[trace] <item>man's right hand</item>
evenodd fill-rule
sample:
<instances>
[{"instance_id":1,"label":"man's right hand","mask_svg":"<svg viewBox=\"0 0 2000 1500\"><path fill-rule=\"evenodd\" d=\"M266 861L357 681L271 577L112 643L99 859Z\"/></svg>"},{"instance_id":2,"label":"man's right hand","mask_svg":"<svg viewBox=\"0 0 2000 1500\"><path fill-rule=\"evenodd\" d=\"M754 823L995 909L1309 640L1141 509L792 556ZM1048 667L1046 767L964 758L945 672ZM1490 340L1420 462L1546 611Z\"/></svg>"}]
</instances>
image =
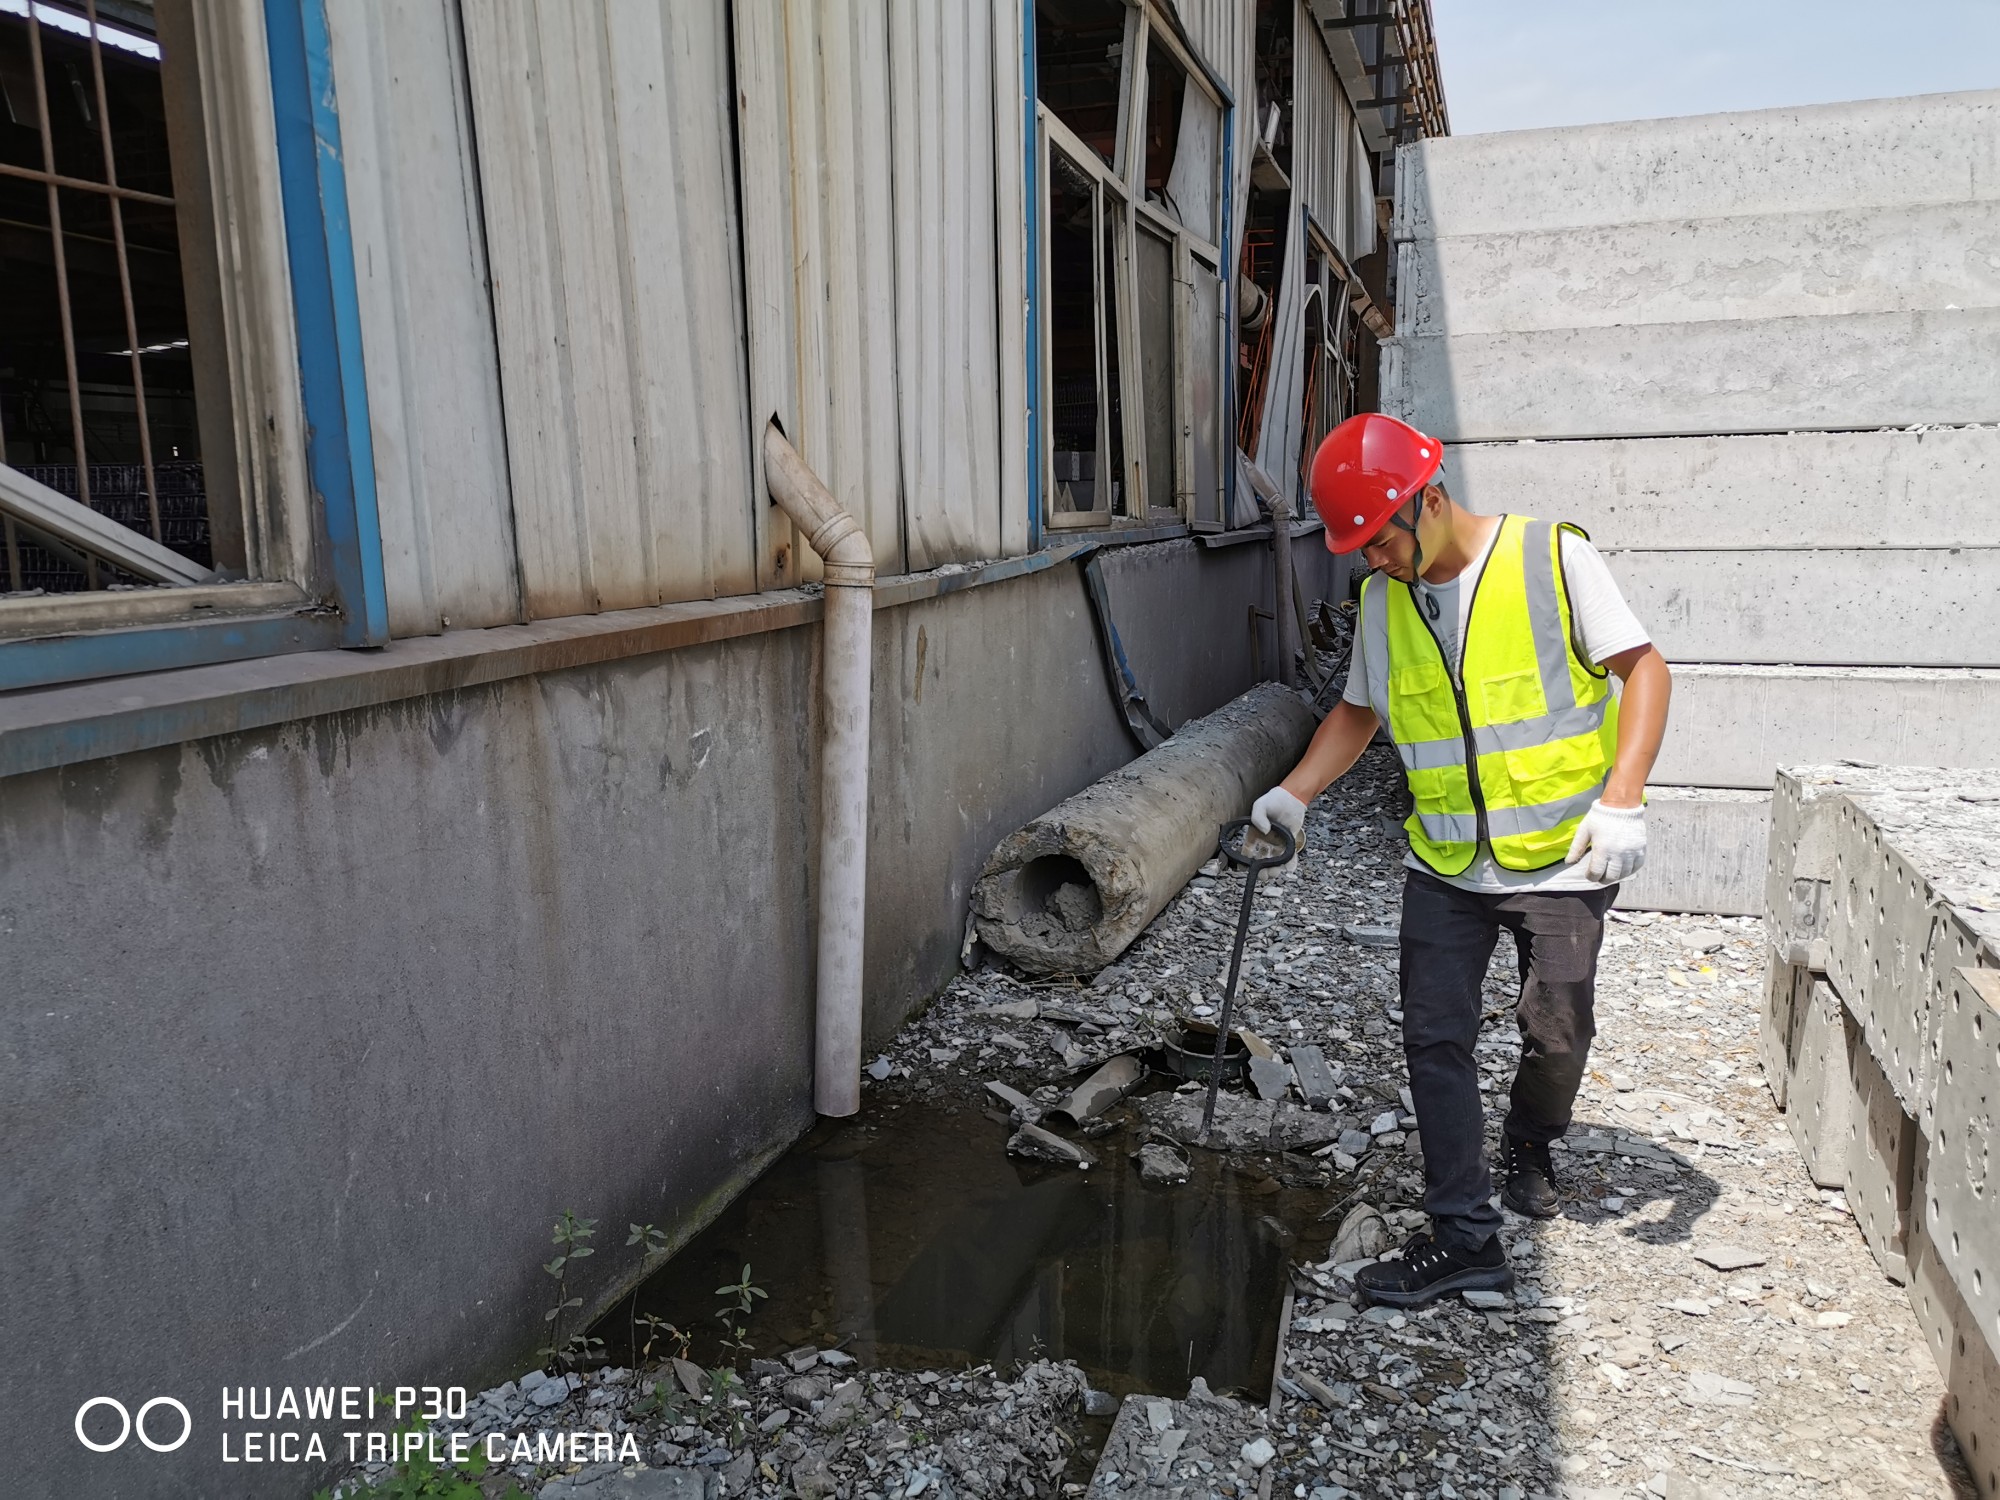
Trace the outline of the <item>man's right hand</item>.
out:
<instances>
[{"instance_id":1,"label":"man's right hand","mask_svg":"<svg viewBox=\"0 0 2000 1500\"><path fill-rule=\"evenodd\" d=\"M1274 824L1284 827L1292 837L1295 845L1301 840L1306 814L1306 805L1281 786L1271 789L1256 800L1250 812L1251 821L1260 833L1270 834Z\"/></svg>"}]
</instances>

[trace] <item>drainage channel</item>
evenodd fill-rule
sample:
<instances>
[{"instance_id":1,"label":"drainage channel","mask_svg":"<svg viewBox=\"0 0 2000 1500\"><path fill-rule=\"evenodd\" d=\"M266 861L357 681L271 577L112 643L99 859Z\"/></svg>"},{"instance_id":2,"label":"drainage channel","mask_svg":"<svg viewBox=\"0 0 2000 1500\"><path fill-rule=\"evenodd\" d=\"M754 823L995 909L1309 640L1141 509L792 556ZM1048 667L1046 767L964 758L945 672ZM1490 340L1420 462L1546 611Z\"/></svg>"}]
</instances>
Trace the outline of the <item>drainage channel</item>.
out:
<instances>
[{"instance_id":1,"label":"drainage channel","mask_svg":"<svg viewBox=\"0 0 2000 1500\"><path fill-rule=\"evenodd\" d=\"M752 1282L767 1293L745 1325L750 1354L774 1359L802 1346L842 1348L866 1366L912 1370L1006 1367L1041 1358L1075 1361L1095 1386L1116 1394L1182 1395L1193 1377L1258 1400L1269 1394L1285 1282L1292 1259L1324 1250L1333 1226L1320 1218L1337 1202L1324 1170L1309 1157L1282 1153L1254 1157L1190 1150L1190 1179L1172 1187L1144 1183L1130 1158L1149 1135L1135 1096L1112 1110L1087 1145L1099 1160L1093 1169L1044 1165L1007 1156L1008 1118L979 1100L873 1091L861 1116L820 1124L597 1328L613 1361L635 1365L627 1331L649 1314L714 1344L718 1288L736 1281L747 1264Z\"/></svg>"}]
</instances>

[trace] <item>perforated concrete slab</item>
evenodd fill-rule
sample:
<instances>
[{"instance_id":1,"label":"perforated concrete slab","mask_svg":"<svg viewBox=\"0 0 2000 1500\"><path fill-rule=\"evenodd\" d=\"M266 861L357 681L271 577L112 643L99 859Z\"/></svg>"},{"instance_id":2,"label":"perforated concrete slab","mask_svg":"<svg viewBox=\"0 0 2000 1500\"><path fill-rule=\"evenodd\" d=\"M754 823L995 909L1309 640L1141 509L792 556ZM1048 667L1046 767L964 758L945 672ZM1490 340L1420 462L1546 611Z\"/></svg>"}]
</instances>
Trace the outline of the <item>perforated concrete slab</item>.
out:
<instances>
[{"instance_id":1,"label":"perforated concrete slab","mask_svg":"<svg viewBox=\"0 0 2000 1500\"><path fill-rule=\"evenodd\" d=\"M1926 1172L1926 1211L1940 1256L1979 1328L1989 1340L2000 1346L2000 1145L1994 1141L1994 1126L2000 1122L2000 971L1964 969L1953 971L1936 1019L1940 1061Z\"/></svg>"},{"instance_id":2,"label":"perforated concrete slab","mask_svg":"<svg viewBox=\"0 0 2000 1500\"><path fill-rule=\"evenodd\" d=\"M1454 497L1479 513L1517 512L1581 525L1601 548L1683 549L1697 539L1704 548L1765 549L1784 544L1848 548L1908 546L1914 539L1945 538L1960 546L2000 546L2000 509L1989 502L2000 485L2000 426L1954 428L1459 444L1448 449L1443 476Z\"/></svg>"},{"instance_id":3,"label":"perforated concrete slab","mask_svg":"<svg viewBox=\"0 0 2000 1500\"><path fill-rule=\"evenodd\" d=\"M2000 1359L1994 1352L2000 1341L1980 1327L1945 1266L1925 1211L1913 1216L1908 1259L1910 1278L1908 1289L1915 1317L1935 1358L1946 1388L1943 1414L1983 1500L2000 1498ZM1918 1202L1927 1204L1927 1167L1920 1160L1917 1173Z\"/></svg>"},{"instance_id":4,"label":"perforated concrete slab","mask_svg":"<svg viewBox=\"0 0 2000 1500\"><path fill-rule=\"evenodd\" d=\"M1933 1032L1954 968L1967 964L2000 968L2000 773L1939 771L1928 791L1859 792L1835 804L1833 912L1828 928L1829 973L1904 1105L1928 1134L1940 1049Z\"/></svg>"}]
</instances>

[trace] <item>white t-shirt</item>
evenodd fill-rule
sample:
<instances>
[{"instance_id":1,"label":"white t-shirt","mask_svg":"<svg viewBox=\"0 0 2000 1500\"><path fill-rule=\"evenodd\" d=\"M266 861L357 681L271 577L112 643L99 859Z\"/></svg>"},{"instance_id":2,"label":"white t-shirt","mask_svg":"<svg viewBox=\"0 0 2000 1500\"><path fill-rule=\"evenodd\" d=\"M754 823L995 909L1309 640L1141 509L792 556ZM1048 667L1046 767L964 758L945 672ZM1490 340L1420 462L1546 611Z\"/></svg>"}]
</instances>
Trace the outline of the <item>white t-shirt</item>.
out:
<instances>
[{"instance_id":1,"label":"white t-shirt","mask_svg":"<svg viewBox=\"0 0 2000 1500\"><path fill-rule=\"evenodd\" d=\"M1592 666L1600 666L1609 658L1649 643L1649 634L1629 608L1598 550L1584 538L1566 530L1561 537L1561 557L1577 637ZM1425 609L1456 674L1460 665L1466 625L1477 582L1500 530L1497 526L1477 556L1458 577L1445 584L1418 583L1418 606ZM1483 845L1469 868L1459 876L1437 877L1463 889L1489 893L1596 889L1604 883L1586 879L1579 865L1557 864L1538 871L1518 872L1499 867ZM1357 630L1343 697L1347 702L1370 708L1365 686L1368 680L1363 632ZM1406 855L1405 865L1436 875L1413 854ZM1430 610L1425 595L1437 608Z\"/></svg>"}]
</instances>

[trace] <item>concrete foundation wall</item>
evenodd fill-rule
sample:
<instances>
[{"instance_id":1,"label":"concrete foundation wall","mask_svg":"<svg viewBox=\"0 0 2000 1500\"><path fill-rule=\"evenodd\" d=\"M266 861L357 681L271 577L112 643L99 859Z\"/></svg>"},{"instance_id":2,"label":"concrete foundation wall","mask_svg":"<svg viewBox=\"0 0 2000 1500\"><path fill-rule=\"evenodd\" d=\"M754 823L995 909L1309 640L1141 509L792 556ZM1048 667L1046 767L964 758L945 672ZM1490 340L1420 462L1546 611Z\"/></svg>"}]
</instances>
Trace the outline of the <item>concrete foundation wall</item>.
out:
<instances>
[{"instance_id":1,"label":"concrete foundation wall","mask_svg":"<svg viewBox=\"0 0 2000 1500\"><path fill-rule=\"evenodd\" d=\"M0 1328L22 1350L0 1383L19 1443L11 1493L105 1497L306 1493L319 1476L152 1463L143 1449L93 1456L69 1437L77 1405L93 1394L178 1394L208 1427L218 1386L490 1381L521 1368L541 1334L549 1224L566 1206L603 1221L584 1295L596 1298L635 1268L619 1245L628 1219L688 1234L811 1122L817 628L797 628L530 677L0 779L1 1133L0 1236L11 1284ZM971 878L1000 836L1136 753L1108 686L1079 568L1066 565L877 613L867 1030L882 1036L954 972ZM1121 631L1152 702L1180 718L1215 707L1251 684L1250 602L1269 599L1268 550L1180 542L1105 558Z\"/></svg>"}]
</instances>

